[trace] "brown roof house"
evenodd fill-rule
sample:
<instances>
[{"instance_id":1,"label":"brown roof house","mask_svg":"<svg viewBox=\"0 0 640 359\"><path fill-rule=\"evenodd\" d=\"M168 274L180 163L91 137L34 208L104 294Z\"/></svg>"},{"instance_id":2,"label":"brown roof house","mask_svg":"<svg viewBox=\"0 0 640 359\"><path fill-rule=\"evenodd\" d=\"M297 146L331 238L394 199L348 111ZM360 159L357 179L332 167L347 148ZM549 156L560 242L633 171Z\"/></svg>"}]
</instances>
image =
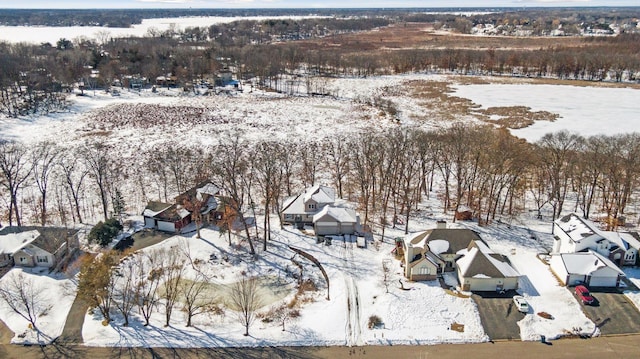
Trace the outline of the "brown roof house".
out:
<instances>
[{"instance_id":1,"label":"brown roof house","mask_svg":"<svg viewBox=\"0 0 640 359\"><path fill-rule=\"evenodd\" d=\"M47 267L57 270L64 266L67 262L79 248L78 231L73 229L50 227L5 227L0 232L0 266L8 266L13 265L25 267Z\"/></svg>"},{"instance_id":2,"label":"brown roof house","mask_svg":"<svg viewBox=\"0 0 640 359\"><path fill-rule=\"evenodd\" d=\"M180 233L182 229L192 222L192 212L185 208L185 201L192 201L193 199L203 202L200 212L204 222L215 221L218 205L216 198L220 190L212 183L206 182L196 186L185 192L175 198L175 203L167 203L155 201L149 201L142 214L144 218L145 227L172 233Z\"/></svg>"}]
</instances>

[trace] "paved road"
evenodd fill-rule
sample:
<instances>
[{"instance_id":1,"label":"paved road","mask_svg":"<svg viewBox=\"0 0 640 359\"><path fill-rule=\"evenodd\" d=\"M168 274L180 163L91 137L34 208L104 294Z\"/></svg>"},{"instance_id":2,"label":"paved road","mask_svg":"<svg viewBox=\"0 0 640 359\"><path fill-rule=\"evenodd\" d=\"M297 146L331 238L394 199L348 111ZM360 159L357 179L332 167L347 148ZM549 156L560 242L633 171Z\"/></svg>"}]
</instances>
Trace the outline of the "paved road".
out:
<instances>
[{"instance_id":1,"label":"paved road","mask_svg":"<svg viewBox=\"0 0 640 359\"><path fill-rule=\"evenodd\" d=\"M631 335L627 336L613 336L588 339L567 339L555 341L547 345L536 342L505 341L492 343L470 344L448 344L428 346L368 346L351 348L347 347L295 347L241 348L183 349L148 348L92 348L79 345L51 345L44 347L27 347L11 345L0 345L0 358L15 359L54 358L133 358L140 359L179 358L183 359L200 358L294 359L310 358L314 359L355 358L378 359L396 358L435 359L458 359L462 358L491 359L510 356L522 359L591 358L605 357L614 358L640 358L640 348L637 344L640 339L640 335Z\"/></svg>"}]
</instances>

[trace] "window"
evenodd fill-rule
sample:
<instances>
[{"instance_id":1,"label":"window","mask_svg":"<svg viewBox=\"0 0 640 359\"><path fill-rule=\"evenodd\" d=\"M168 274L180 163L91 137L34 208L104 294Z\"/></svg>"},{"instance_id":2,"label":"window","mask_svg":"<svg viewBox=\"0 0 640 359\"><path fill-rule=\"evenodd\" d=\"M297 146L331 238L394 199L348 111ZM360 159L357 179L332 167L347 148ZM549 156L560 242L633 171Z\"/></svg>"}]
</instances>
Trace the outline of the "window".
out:
<instances>
[{"instance_id":1,"label":"window","mask_svg":"<svg viewBox=\"0 0 640 359\"><path fill-rule=\"evenodd\" d=\"M315 209L316 207L316 205L314 204L308 204L308 209Z\"/></svg>"},{"instance_id":2,"label":"window","mask_svg":"<svg viewBox=\"0 0 640 359\"><path fill-rule=\"evenodd\" d=\"M420 274L422 275L426 275L430 274L430 271L428 267L424 267L420 268Z\"/></svg>"},{"instance_id":3,"label":"window","mask_svg":"<svg viewBox=\"0 0 640 359\"><path fill-rule=\"evenodd\" d=\"M46 256L37 256L37 262L40 263L48 263L48 257Z\"/></svg>"}]
</instances>

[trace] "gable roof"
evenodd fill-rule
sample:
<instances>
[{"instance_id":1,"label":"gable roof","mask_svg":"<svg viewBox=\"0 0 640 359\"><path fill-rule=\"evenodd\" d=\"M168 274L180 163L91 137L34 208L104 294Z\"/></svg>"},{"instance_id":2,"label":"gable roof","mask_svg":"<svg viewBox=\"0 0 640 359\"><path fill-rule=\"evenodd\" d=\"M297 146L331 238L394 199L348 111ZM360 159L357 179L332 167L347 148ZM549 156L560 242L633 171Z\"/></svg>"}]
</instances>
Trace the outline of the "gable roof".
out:
<instances>
[{"instance_id":1,"label":"gable roof","mask_svg":"<svg viewBox=\"0 0 640 359\"><path fill-rule=\"evenodd\" d=\"M322 210L313 216L313 221L314 223L318 221L324 217L329 217L337 222L342 223L357 223L357 218L356 214L354 210L340 207L336 207L329 205L322 207Z\"/></svg>"},{"instance_id":2,"label":"gable roof","mask_svg":"<svg viewBox=\"0 0 640 359\"><path fill-rule=\"evenodd\" d=\"M66 243L67 239L77 234L78 230L65 228L54 227L21 226L23 227L9 227L3 228L0 232L0 242L4 242L5 239L15 238L19 238L23 241L21 245L17 246L11 253L13 253L31 244L52 254L55 254L60 247Z\"/></svg>"},{"instance_id":3,"label":"gable roof","mask_svg":"<svg viewBox=\"0 0 640 359\"><path fill-rule=\"evenodd\" d=\"M326 186L316 185L315 186L308 188L300 194L287 198L283 203L283 208L281 212L284 214L300 214L306 212L305 204L311 200L321 205L333 204L335 201L335 193L334 189Z\"/></svg>"},{"instance_id":4,"label":"gable roof","mask_svg":"<svg viewBox=\"0 0 640 359\"><path fill-rule=\"evenodd\" d=\"M596 271L607 267L615 271L620 275L625 275L613 262L607 258L594 251L589 250L585 252L553 254L554 256L558 256L561 258L566 270L568 274L590 275Z\"/></svg>"},{"instance_id":5,"label":"gable roof","mask_svg":"<svg viewBox=\"0 0 640 359\"><path fill-rule=\"evenodd\" d=\"M142 215L146 217L154 217L158 214L166 210L170 207L172 206L172 204L156 201L149 201L147 205L143 211Z\"/></svg>"},{"instance_id":6,"label":"gable roof","mask_svg":"<svg viewBox=\"0 0 640 359\"><path fill-rule=\"evenodd\" d=\"M27 245L34 241L41 234L36 230L32 230L16 233L5 233L0 236L0 254L12 254Z\"/></svg>"},{"instance_id":7,"label":"gable roof","mask_svg":"<svg viewBox=\"0 0 640 359\"><path fill-rule=\"evenodd\" d=\"M463 277L490 278L498 278L519 277L520 275L506 260L502 255L493 252L482 241L474 241L466 251L460 251L465 255L456 261L457 267Z\"/></svg>"},{"instance_id":8,"label":"gable roof","mask_svg":"<svg viewBox=\"0 0 640 359\"><path fill-rule=\"evenodd\" d=\"M320 204L329 204L335 202L335 192L333 188L325 186L319 185L315 185L304 192L303 199L306 204L310 199Z\"/></svg>"},{"instance_id":9,"label":"gable roof","mask_svg":"<svg viewBox=\"0 0 640 359\"><path fill-rule=\"evenodd\" d=\"M578 242L587 237L595 235L605 238L604 234L593 222L584 219L573 213L572 213L561 218L557 219L554 223L575 242Z\"/></svg>"}]
</instances>

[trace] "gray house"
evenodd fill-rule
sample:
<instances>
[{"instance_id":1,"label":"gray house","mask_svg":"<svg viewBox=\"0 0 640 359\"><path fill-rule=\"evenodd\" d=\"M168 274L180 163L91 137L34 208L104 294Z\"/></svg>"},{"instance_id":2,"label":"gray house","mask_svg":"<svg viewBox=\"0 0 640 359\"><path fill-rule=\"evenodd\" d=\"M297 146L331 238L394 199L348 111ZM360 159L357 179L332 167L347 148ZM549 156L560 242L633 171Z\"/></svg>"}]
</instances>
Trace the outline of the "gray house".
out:
<instances>
[{"instance_id":1,"label":"gray house","mask_svg":"<svg viewBox=\"0 0 640 359\"><path fill-rule=\"evenodd\" d=\"M72 257L75 251L79 249L78 231L73 229L50 227L5 227L0 232L0 266L8 266L12 265L26 267L45 267L59 269Z\"/></svg>"}]
</instances>

